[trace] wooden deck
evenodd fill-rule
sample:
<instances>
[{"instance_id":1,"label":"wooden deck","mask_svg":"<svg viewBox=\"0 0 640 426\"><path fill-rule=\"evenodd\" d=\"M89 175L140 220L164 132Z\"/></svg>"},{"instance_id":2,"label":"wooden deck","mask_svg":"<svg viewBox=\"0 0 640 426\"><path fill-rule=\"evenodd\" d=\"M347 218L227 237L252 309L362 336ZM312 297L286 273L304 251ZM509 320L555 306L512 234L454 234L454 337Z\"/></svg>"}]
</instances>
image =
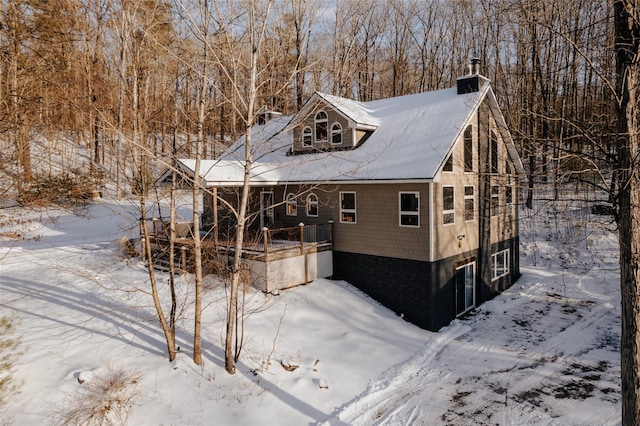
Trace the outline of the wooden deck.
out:
<instances>
[{"instance_id":1,"label":"wooden deck","mask_svg":"<svg viewBox=\"0 0 640 426\"><path fill-rule=\"evenodd\" d=\"M332 275L332 224L310 225L288 228L264 229L258 234L248 235L243 245L242 254L243 263L250 272L252 285L266 292L286 288L306 283L318 277L327 277ZM224 274L235 256L235 241L231 239L212 238L210 232L201 241L203 270L204 274L215 273ZM174 240L174 268L186 272L193 272L194 264L193 248L194 244L193 238L181 237ZM165 270L169 269L169 252L170 248L169 239L156 229L151 238L154 267Z\"/></svg>"}]
</instances>

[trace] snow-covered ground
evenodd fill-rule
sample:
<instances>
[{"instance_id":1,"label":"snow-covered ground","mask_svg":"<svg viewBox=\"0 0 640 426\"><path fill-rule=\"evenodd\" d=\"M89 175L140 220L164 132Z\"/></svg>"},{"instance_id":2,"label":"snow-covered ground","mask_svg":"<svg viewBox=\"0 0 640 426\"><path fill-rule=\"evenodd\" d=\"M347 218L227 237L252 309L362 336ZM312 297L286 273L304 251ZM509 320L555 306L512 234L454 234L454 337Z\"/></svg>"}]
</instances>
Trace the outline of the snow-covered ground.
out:
<instances>
[{"instance_id":1,"label":"snow-covered ground","mask_svg":"<svg viewBox=\"0 0 640 426\"><path fill-rule=\"evenodd\" d=\"M0 315L12 318L17 329L13 337L20 337L20 353L15 354L13 382L20 387L0 410L0 422L18 425L60 424L74 410L82 410L91 381L108 369L131 372L128 425L373 425L615 425L620 423L619 292L616 236L604 227L582 224L583 217L543 208L533 212L523 211L521 279L501 295L437 333L424 331L402 320L344 282L321 280L270 297L254 290L247 293L244 344L237 374L230 376L224 370L223 351L225 288L210 276L206 283L203 335L204 366L191 363L193 316L190 306L192 284L189 275L179 277L180 317L178 325L179 357L169 364L163 338L148 292L148 277L141 261L126 258L116 240L136 235L136 209L132 204L103 199L74 214L60 210L0 209ZM166 297L167 274L157 273ZM295 371L286 371L281 364L297 364Z\"/></svg>"}]
</instances>

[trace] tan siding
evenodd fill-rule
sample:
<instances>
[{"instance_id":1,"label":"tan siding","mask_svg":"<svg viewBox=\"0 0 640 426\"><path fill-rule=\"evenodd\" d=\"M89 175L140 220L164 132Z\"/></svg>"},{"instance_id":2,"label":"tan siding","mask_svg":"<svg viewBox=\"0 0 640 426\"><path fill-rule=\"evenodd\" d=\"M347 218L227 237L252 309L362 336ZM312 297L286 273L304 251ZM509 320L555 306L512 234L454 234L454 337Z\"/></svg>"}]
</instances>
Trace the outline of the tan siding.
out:
<instances>
[{"instance_id":1,"label":"tan siding","mask_svg":"<svg viewBox=\"0 0 640 426\"><path fill-rule=\"evenodd\" d=\"M352 135L348 120L343 117L342 115L331 109L323 106L322 108L315 109L304 121L293 129L293 140L294 150L297 152L320 150L324 150L341 147L349 147L353 146ZM327 142L317 143L312 137L313 143L311 147L303 147L302 142L302 131L304 127L309 126L315 136L315 128L314 119L315 115L320 109L324 110L328 116L327 130L328 134ZM340 123L342 127L342 144L331 144L331 127L336 122Z\"/></svg>"}]
</instances>

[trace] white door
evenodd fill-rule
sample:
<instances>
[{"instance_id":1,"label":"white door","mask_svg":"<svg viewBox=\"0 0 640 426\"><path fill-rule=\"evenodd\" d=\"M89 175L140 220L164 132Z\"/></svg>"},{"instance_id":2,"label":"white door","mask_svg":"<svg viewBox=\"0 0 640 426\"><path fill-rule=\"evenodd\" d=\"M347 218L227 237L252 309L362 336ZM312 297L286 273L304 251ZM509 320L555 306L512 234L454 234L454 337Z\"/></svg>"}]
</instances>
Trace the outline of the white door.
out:
<instances>
[{"instance_id":1,"label":"white door","mask_svg":"<svg viewBox=\"0 0 640 426\"><path fill-rule=\"evenodd\" d=\"M456 315L460 315L472 309L475 305L475 268L476 262L471 262L456 268L456 283L455 287L456 291Z\"/></svg>"}]
</instances>

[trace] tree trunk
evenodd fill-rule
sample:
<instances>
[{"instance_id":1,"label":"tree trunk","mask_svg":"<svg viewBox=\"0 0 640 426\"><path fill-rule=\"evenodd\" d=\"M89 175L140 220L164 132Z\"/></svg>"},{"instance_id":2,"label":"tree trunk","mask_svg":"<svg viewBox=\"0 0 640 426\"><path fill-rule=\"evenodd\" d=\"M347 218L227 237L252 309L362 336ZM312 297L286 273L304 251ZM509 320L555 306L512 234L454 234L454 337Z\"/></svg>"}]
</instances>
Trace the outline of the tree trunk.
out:
<instances>
[{"instance_id":1,"label":"tree trunk","mask_svg":"<svg viewBox=\"0 0 640 426\"><path fill-rule=\"evenodd\" d=\"M621 364L622 384L622 425L640 425L640 157L640 91L638 87L640 83L640 5L638 0L616 0L614 4L617 89L618 94L617 111L619 192L618 190L619 213L618 217L622 308Z\"/></svg>"}]
</instances>

